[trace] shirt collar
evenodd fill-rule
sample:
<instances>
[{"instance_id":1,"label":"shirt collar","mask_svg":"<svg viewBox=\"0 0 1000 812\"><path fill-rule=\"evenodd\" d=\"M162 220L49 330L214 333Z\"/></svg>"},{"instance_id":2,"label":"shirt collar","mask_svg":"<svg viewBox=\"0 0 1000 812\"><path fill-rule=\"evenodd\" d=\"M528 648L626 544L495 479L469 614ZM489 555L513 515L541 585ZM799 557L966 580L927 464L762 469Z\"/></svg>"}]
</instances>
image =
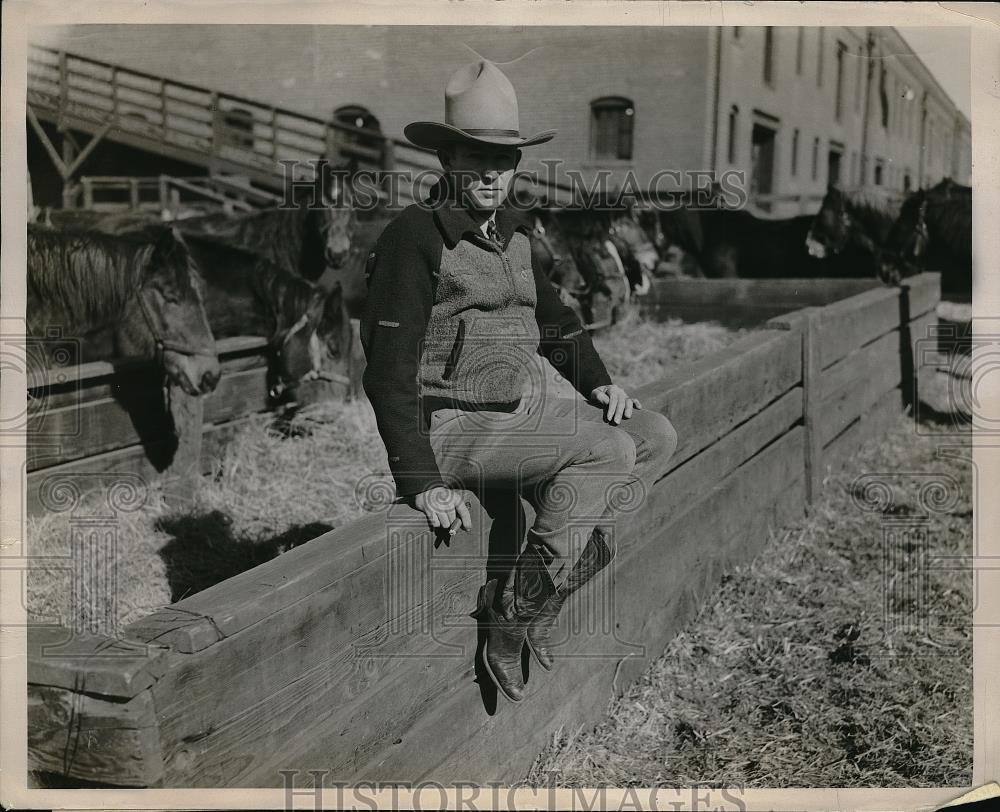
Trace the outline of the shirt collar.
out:
<instances>
[{"instance_id":1,"label":"shirt collar","mask_svg":"<svg viewBox=\"0 0 1000 812\"><path fill-rule=\"evenodd\" d=\"M434 204L434 217L450 248L454 248L466 233L472 233L482 237L483 232L481 227L451 193L447 177L442 177L431 189L425 201ZM515 231L520 230L527 234L528 228L515 211L511 210L506 203L496 210L495 221L502 240L502 247L506 248Z\"/></svg>"}]
</instances>

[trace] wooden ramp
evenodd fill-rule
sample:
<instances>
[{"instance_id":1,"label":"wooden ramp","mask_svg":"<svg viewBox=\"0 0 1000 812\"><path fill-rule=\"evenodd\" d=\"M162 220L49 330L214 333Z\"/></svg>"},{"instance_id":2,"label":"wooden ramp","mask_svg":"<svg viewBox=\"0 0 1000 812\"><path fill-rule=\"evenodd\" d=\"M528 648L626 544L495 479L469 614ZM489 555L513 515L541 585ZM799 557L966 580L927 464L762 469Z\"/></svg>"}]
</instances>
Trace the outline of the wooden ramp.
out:
<instances>
[{"instance_id":1,"label":"wooden ramp","mask_svg":"<svg viewBox=\"0 0 1000 812\"><path fill-rule=\"evenodd\" d=\"M29 768L123 786L208 787L281 787L283 769L321 771L325 782L373 780L518 781L556 728L597 722L611 697L637 678L703 602L727 569L750 560L765 544L771 531L802 514L828 474L881 434L899 416L918 381L913 361L914 345L926 333L940 296L938 274L923 274L900 288L877 288L779 316L764 329L639 389L644 407L668 414L681 439L670 472L658 482L640 509L622 511L615 527L619 555L613 565L571 599L561 627L566 634L555 674L531 670L526 699L516 706L497 699L476 669L477 629L468 614L474 605L491 533L506 533L472 499L474 531L436 548L422 516L404 505L391 505L138 621L118 640L35 627L29 630Z\"/></svg>"}]
</instances>

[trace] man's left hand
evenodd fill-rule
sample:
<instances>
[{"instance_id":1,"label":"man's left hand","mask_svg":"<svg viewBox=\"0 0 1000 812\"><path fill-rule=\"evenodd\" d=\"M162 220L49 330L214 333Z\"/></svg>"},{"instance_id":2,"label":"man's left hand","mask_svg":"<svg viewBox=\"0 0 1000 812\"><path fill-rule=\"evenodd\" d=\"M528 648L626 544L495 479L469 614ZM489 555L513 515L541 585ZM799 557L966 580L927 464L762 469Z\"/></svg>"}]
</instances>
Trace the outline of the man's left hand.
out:
<instances>
[{"instance_id":1,"label":"man's left hand","mask_svg":"<svg viewBox=\"0 0 1000 812\"><path fill-rule=\"evenodd\" d=\"M605 418L613 425L618 425L623 418L627 419L631 417L633 408L638 409L643 408L637 399L628 396L622 388L613 384L596 387L591 394L591 400L600 404L606 406Z\"/></svg>"}]
</instances>

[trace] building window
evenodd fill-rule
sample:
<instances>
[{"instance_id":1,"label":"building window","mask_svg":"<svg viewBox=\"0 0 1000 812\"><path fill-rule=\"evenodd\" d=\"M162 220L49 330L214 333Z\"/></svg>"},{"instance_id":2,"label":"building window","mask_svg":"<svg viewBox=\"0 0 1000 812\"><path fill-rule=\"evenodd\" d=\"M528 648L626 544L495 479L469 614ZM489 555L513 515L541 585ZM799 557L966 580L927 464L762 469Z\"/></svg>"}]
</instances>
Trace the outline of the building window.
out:
<instances>
[{"instance_id":1,"label":"building window","mask_svg":"<svg viewBox=\"0 0 1000 812\"><path fill-rule=\"evenodd\" d=\"M736 161L736 153L737 133L739 109L735 104L730 108L729 117L729 125L727 149L727 159L729 164L734 164Z\"/></svg>"},{"instance_id":2,"label":"building window","mask_svg":"<svg viewBox=\"0 0 1000 812\"><path fill-rule=\"evenodd\" d=\"M333 112L333 121L337 124L346 127L368 130L372 131L372 134L354 132L346 129L332 128L336 146L340 153L337 158L354 156L358 154L350 151L350 146L354 145L367 149L384 150L384 139L377 134L381 132L380 122L366 107L354 104L337 107Z\"/></svg>"},{"instance_id":3,"label":"building window","mask_svg":"<svg viewBox=\"0 0 1000 812\"><path fill-rule=\"evenodd\" d=\"M824 48L825 40L823 27L817 28L818 45L817 68L817 86L821 88L823 81L824 55Z\"/></svg>"},{"instance_id":4,"label":"building window","mask_svg":"<svg viewBox=\"0 0 1000 812\"><path fill-rule=\"evenodd\" d=\"M773 202L767 199L761 200L761 196L768 197L773 191L773 182L775 162L775 151L776 129L758 123L754 123L752 133L751 176L751 195L762 209L770 211Z\"/></svg>"},{"instance_id":5,"label":"building window","mask_svg":"<svg viewBox=\"0 0 1000 812\"><path fill-rule=\"evenodd\" d=\"M837 42L836 65L836 86L835 109L835 117L838 122L842 117L842 104L844 69L844 57L847 46L841 42Z\"/></svg>"},{"instance_id":6,"label":"building window","mask_svg":"<svg viewBox=\"0 0 1000 812\"><path fill-rule=\"evenodd\" d=\"M813 142L811 160L811 176L812 180L818 180L818 168L819 146L820 140L817 136Z\"/></svg>"},{"instance_id":7,"label":"building window","mask_svg":"<svg viewBox=\"0 0 1000 812\"><path fill-rule=\"evenodd\" d=\"M591 149L593 158L599 160L631 160L633 147L634 109L631 101L622 97L605 97L591 102L591 126L592 130Z\"/></svg>"},{"instance_id":8,"label":"building window","mask_svg":"<svg viewBox=\"0 0 1000 812\"><path fill-rule=\"evenodd\" d=\"M800 26L797 29L796 56L796 75L802 75L804 38L804 27Z\"/></svg>"},{"instance_id":9,"label":"building window","mask_svg":"<svg viewBox=\"0 0 1000 812\"><path fill-rule=\"evenodd\" d=\"M903 192L909 192L912 184L911 177L909 169L907 169L904 174L903 179Z\"/></svg>"},{"instance_id":10,"label":"building window","mask_svg":"<svg viewBox=\"0 0 1000 812\"><path fill-rule=\"evenodd\" d=\"M827 177L827 183L840 184L841 180L842 148L831 145L828 154Z\"/></svg>"},{"instance_id":11,"label":"building window","mask_svg":"<svg viewBox=\"0 0 1000 812\"><path fill-rule=\"evenodd\" d=\"M764 81L770 85L774 85L774 38L773 27L767 26L764 31L764 51L763 74Z\"/></svg>"},{"instance_id":12,"label":"building window","mask_svg":"<svg viewBox=\"0 0 1000 812\"><path fill-rule=\"evenodd\" d=\"M882 186L884 182L884 161L880 158L876 158L874 172L874 184L878 186Z\"/></svg>"},{"instance_id":13,"label":"building window","mask_svg":"<svg viewBox=\"0 0 1000 812\"><path fill-rule=\"evenodd\" d=\"M855 183L860 185L860 179L857 173L858 168L857 165L857 151L851 151L850 168L850 182Z\"/></svg>"},{"instance_id":14,"label":"building window","mask_svg":"<svg viewBox=\"0 0 1000 812\"><path fill-rule=\"evenodd\" d=\"M791 161L790 174L794 177L797 173L797 169L800 131L797 127L793 132L791 151Z\"/></svg>"},{"instance_id":15,"label":"building window","mask_svg":"<svg viewBox=\"0 0 1000 812\"><path fill-rule=\"evenodd\" d=\"M223 112L222 117L221 141L224 145L251 151L254 147L253 127L254 123L253 115L250 110L242 108L233 108Z\"/></svg>"}]
</instances>

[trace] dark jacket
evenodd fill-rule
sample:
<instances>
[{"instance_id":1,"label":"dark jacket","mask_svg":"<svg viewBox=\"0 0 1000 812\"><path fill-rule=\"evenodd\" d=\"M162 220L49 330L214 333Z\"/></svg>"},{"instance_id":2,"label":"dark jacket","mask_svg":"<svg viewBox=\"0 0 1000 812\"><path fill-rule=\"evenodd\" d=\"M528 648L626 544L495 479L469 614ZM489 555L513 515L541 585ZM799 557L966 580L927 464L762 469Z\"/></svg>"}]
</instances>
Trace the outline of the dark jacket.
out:
<instances>
[{"instance_id":1,"label":"dark jacket","mask_svg":"<svg viewBox=\"0 0 1000 812\"><path fill-rule=\"evenodd\" d=\"M361 320L361 340L368 364L362 382L373 408L399 496L409 496L439 485L452 486L442 478L429 441L430 414L435 408L450 407L512 411L517 405L535 353L540 353L587 398L595 387L612 383L610 376L574 312L561 301L554 287L532 263L527 228L515 213L502 206L495 215L503 246L496 246L484 236L476 223L439 182L424 203L409 205L384 229L367 261L368 298Z\"/></svg>"}]
</instances>

